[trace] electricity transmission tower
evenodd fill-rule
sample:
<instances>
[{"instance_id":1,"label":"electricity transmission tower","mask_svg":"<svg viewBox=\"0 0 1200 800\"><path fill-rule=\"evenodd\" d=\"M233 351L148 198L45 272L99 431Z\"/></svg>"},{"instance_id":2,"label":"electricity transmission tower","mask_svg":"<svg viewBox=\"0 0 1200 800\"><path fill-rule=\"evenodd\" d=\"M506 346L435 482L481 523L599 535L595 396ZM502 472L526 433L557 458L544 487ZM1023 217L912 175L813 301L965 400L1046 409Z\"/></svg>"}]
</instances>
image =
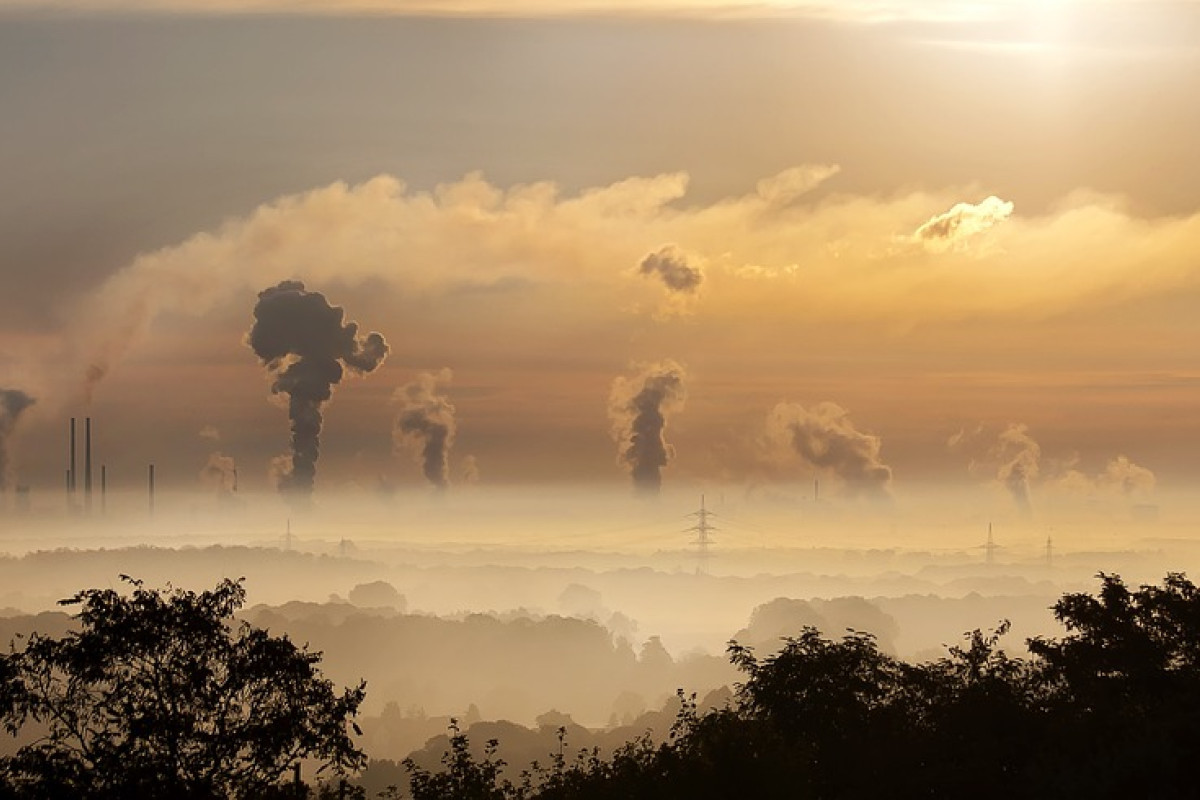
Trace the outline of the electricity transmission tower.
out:
<instances>
[{"instance_id":1,"label":"electricity transmission tower","mask_svg":"<svg viewBox=\"0 0 1200 800\"><path fill-rule=\"evenodd\" d=\"M696 533L696 538L690 543L696 546L697 565L696 570L697 575L707 574L710 555L709 547L714 541L709 534L719 529L709 523L709 518L717 516L705 508L705 497L702 493L700 509L688 516L697 518L696 524L686 529L685 533Z\"/></svg>"}]
</instances>

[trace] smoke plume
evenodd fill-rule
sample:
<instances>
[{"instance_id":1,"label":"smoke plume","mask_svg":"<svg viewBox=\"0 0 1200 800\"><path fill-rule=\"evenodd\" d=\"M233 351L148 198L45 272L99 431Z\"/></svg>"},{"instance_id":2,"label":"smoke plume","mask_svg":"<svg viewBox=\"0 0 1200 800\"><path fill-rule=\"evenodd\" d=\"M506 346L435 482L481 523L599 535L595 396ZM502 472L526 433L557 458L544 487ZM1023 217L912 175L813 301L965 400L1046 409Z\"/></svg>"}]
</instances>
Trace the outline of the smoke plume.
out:
<instances>
[{"instance_id":1,"label":"smoke plume","mask_svg":"<svg viewBox=\"0 0 1200 800\"><path fill-rule=\"evenodd\" d=\"M766 427L768 441L797 455L811 467L828 471L840 479L849 495L871 499L890 499L891 468L880 460L881 439L877 436L861 432L854 425L845 409L832 402L821 402L809 409L794 403L779 403L769 412Z\"/></svg>"},{"instance_id":2,"label":"smoke plume","mask_svg":"<svg viewBox=\"0 0 1200 800\"><path fill-rule=\"evenodd\" d=\"M303 503L312 495L318 457L323 405L331 398L333 387L341 381L345 367L356 373L369 373L378 367L389 351L383 336L374 332L362 338L355 322L343 323L344 309L329 304L323 294L307 291L300 281L284 281L259 293L254 311L255 323L248 336L248 344L273 376L272 393L288 394L288 409L292 435L290 464L285 464L280 475L279 489Z\"/></svg>"},{"instance_id":3,"label":"smoke plume","mask_svg":"<svg viewBox=\"0 0 1200 800\"><path fill-rule=\"evenodd\" d=\"M455 408L440 391L453 379L450 369L444 369L439 372L422 372L412 381L397 389L393 400L401 407L393 427L393 440L395 448L409 450L420 465L425 478L437 489L445 489L449 484L449 456L456 433Z\"/></svg>"},{"instance_id":4,"label":"smoke plume","mask_svg":"<svg viewBox=\"0 0 1200 800\"><path fill-rule=\"evenodd\" d=\"M465 455L461 462L461 481L466 484L472 485L478 483L480 479L480 471L477 457L473 455Z\"/></svg>"},{"instance_id":5,"label":"smoke plume","mask_svg":"<svg viewBox=\"0 0 1200 800\"><path fill-rule=\"evenodd\" d=\"M609 399L609 416L613 423L612 434L618 445L618 463L629 467L634 486L637 491L649 494L657 493L661 489L662 470L674 457L674 448L663 438L667 416L683 408L686 396L684 367L667 359L660 363L648 365L632 377L619 377L614 380Z\"/></svg>"},{"instance_id":6,"label":"smoke plume","mask_svg":"<svg viewBox=\"0 0 1200 800\"><path fill-rule=\"evenodd\" d=\"M206 484L215 488L216 492L221 495L237 491L237 467L234 459L219 452L210 454L206 463L200 473L201 480Z\"/></svg>"},{"instance_id":7,"label":"smoke plume","mask_svg":"<svg viewBox=\"0 0 1200 800\"><path fill-rule=\"evenodd\" d=\"M22 391L13 389L0 389L0 491L7 489L10 481L10 470L9 441L16 428L17 423L25 410L35 403L35 399Z\"/></svg>"},{"instance_id":8,"label":"smoke plume","mask_svg":"<svg viewBox=\"0 0 1200 800\"><path fill-rule=\"evenodd\" d=\"M644 276L658 276L669 291L674 293L697 294L704 277L703 270L695 260L675 245L668 244L656 251L645 256L639 266L639 272Z\"/></svg>"},{"instance_id":9,"label":"smoke plume","mask_svg":"<svg viewBox=\"0 0 1200 800\"><path fill-rule=\"evenodd\" d=\"M1031 482L1038 476L1040 469L1041 447L1029 434L1025 424L1011 423L1000 434L994 452L1000 463L997 478L1009 491L1022 515L1030 517L1032 513L1029 491Z\"/></svg>"}]
</instances>

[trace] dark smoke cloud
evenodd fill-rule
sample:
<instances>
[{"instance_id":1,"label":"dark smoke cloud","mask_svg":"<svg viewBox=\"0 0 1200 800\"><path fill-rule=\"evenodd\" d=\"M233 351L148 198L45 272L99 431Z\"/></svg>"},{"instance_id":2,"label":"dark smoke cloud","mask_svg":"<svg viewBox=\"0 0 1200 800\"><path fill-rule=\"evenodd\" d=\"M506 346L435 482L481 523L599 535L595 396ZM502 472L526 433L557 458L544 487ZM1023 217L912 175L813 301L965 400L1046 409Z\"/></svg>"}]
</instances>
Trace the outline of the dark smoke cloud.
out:
<instances>
[{"instance_id":1,"label":"dark smoke cloud","mask_svg":"<svg viewBox=\"0 0 1200 800\"><path fill-rule=\"evenodd\" d=\"M832 402L822 402L809 409L794 403L781 403L775 406L768 415L766 427L768 440L773 444L797 455L811 467L828 471L840 479L851 496L869 499L889 499L892 469L880 460L881 441L879 437L859 431L854 425L845 409Z\"/></svg>"},{"instance_id":2,"label":"dark smoke cloud","mask_svg":"<svg viewBox=\"0 0 1200 800\"><path fill-rule=\"evenodd\" d=\"M11 389L0 389L0 491L6 490L9 484L11 467L8 444L18 422L24 411L36 402L34 398L19 390Z\"/></svg>"},{"instance_id":3,"label":"dark smoke cloud","mask_svg":"<svg viewBox=\"0 0 1200 800\"><path fill-rule=\"evenodd\" d=\"M667 245L648 255L639 264L639 273L645 276L658 276L670 292L676 293L693 294L697 293L704 279L703 271L698 264L679 248L674 245Z\"/></svg>"},{"instance_id":4,"label":"dark smoke cloud","mask_svg":"<svg viewBox=\"0 0 1200 800\"><path fill-rule=\"evenodd\" d=\"M260 292L254 311L255 323L248 336L248 344L274 377L272 392L287 394L291 433L291 461L280 472L279 489L302 502L310 497L314 484L324 403L331 399L333 387L341 381L345 367L356 373L369 373L381 364L390 349L381 334L372 332L363 339L355 322L343 323L344 309L329 304L323 294L307 291L300 281L286 281Z\"/></svg>"},{"instance_id":5,"label":"dark smoke cloud","mask_svg":"<svg viewBox=\"0 0 1200 800\"><path fill-rule=\"evenodd\" d=\"M612 433L618 444L618 463L629 468L635 489L650 495L661 490L662 470L674 457L674 448L664 440L664 432L668 415L681 409L686 399L685 370L678 363L669 360L647 366L632 377L619 377L614 381L609 400L609 415L613 423Z\"/></svg>"},{"instance_id":6,"label":"dark smoke cloud","mask_svg":"<svg viewBox=\"0 0 1200 800\"><path fill-rule=\"evenodd\" d=\"M445 489L449 484L449 456L456 433L455 408L440 391L453 378L450 370L444 369L437 373L422 372L412 381L397 389L394 399L401 407L393 428L393 441L396 448L410 451L421 466L424 477L437 489Z\"/></svg>"}]
</instances>

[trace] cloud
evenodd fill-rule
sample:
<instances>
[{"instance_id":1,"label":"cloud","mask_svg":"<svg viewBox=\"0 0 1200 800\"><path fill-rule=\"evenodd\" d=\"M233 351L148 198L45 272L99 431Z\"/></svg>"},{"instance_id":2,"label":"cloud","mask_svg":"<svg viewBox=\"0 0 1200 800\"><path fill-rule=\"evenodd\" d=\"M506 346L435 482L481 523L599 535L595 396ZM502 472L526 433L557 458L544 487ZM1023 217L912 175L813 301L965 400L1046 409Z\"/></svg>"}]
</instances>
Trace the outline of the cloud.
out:
<instances>
[{"instance_id":1,"label":"cloud","mask_svg":"<svg viewBox=\"0 0 1200 800\"><path fill-rule=\"evenodd\" d=\"M881 438L858 430L845 409L833 402L821 402L809 409L795 403L779 403L768 413L765 426L767 444L777 453L798 456L805 465L838 478L849 496L870 499L885 499L890 498L891 468L881 461Z\"/></svg>"},{"instance_id":2,"label":"cloud","mask_svg":"<svg viewBox=\"0 0 1200 800\"><path fill-rule=\"evenodd\" d=\"M920 226L914 233L914 239L933 251L942 251L963 245L970 239L1007 219L1013 212L1014 204L990 195L978 204L958 203L944 213L936 215Z\"/></svg>"},{"instance_id":3,"label":"cloud","mask_svg":"<svg viewBox=\"0 0 1200 800\"><path fill-rule=\"evenodd\" d=\"M641 260L637 272L644 277L657 277L668 293L654 314L655 318L662 320L675 316L693 313L705 277L701 259L672 244L667 244L648 254Z\"/></svg>"},{"instance_id":4,"label":"cloud","mask_svg":"<svg viewBox=\"0 0 1200 800\"><path fill-rule=\"evenodd\" d=\"M100 381L162 314L203 315L261 287L297 276L353 286L368 282L415 299L507 286L506 297L539 290L554 294L560 323L570 326L580 308L618 320L629 313L632 290L621 265L638 264L665 242L688 242L688 266L704 261L705 312L717 322L790 325L836 322L883 327L984 318L1028 320L1200 287L1200 215L1146 219L1133 217L1113 198L1081 194L1065 199L1059 208L1041 216L1004 217L1007 204L997 199L954 205L959 189L881 197L837 195L806 203L804 193L837 169L820 165L789 170L762 181L748 194L680 208L689 180L683 172L632 178L566 195L549 182L499 188L475 173L427 192L411 192L396 178L382 175L355 186L339 183L271 201L211 232L199 233L178 245L143 255L111 276L77 308L65 310L74 323L60 352L30 358L29 371L63 370L59 396ZM986 229L989 248L961 248Z\"/></svg>"},{"instance_id":5,"label":"cloud","mask_svg":"<svg viewBox=\"0 0 1200 800\"><path fill-rule=\"evenodd\" d=\"M1125 454L1110 458L1102 471L1091 475L1081 469L1077 455L1055 458L1044 458L1043 449L1025 423L1009 423L996 434L982 425L960 431L948 439L948 449L970 456L969 468L972 473L989 475L1007 491L1023 516L1030 517L1033 513L1032 489L1037 486L1043 491L1098 497L1145 499L1154 491L1157 477L1151 470L1132 461Z\"/></svg>"},{"instance_id":6,"label":"cloud","mask_svg":"<svg viewBox=\"0 0 1200 800\"><path fill-rule=\"evenodd\" d=\"M1041 447L1030 435L1026 424L1010 423L999 435L992 453L999 462L997 478L1008 490L1022 515L1029 517L1032 513L1032 508L1029 491L1031 482L1038 477L1041 454Z\"/></svg>"},{"instance_id":7,"label":"cloud","mask_svg":"<svg viewBox=\"0 0 1200 800\"><path fill-rule=\"evenodd\" d=\"M1116 497L1134 500L1146 500L1152 495L1158 481L1153 471L1132 461L1125 455L1118 455L1107 462L1103 470L1092 476L1079 469L1075 459L1051 478L1050 483L1055 489L1092 497Z\"/></svg>"},{"instance_id":8,"label":"cloud","mask_svg":"<svg viewBox=\"0 0 1200 800\"><path fill-rule=\"evenodd\" d=\"M638 270L643 276L658 276L669 292L695 295L699 290L704 278L703 270L696 260L675 245L668 244L656 251L648 254L641 261Z\"/></svg>"},{"instance_id":9,"label":"cloud","mask_svg":"<svg viewBox=\"0 0 1200 800\"><path fill-rule=\"evenodd\" d=\"M437 372L421 372L410 382L396 390L393 401L401 407L393 425L393 440L396 450L408 450L420 465L424 477L438 490L446 489L449 484L449 459L456 433L455 409L442 392L452 379L452 373L448 368ZM472 458L470 466L475 466Z\"/></svg>"},{"instance_id":10,"label":"cloud","mask_svg":"<svg viewBox=\"0 0 1200 800\"><path fill-rule=\"evenodd\" d=\"M211 425L206 425L199 430L197 435L201 438L212 441L219 441L221 437L219 429Z\"/></svg>"},{"instance_id":11,"label":"cloud","mask_svg":"<svg viewBox=\"0 0 1200 800\"><path fill-rule=\"evenodd\" d=\"M635 15L639 18L649 14L686 18L811 18L872 23L899 20L942 21L988 20L996 17L995 4L964 3L953 0L893 0L884 3L879 0L774 0L692 0L682 3L677 0L309 0L299 5L293 0L0 0L0 8L75 11L92 14L106 12L138 12L208 14L251 14L274 13L318 15L352 15L507 16Z\"/></svg>"},{"instance_id":12,"label":"cloud","mask_svg":"<svg viewBox=\"0 0 1200 800\"><path fill-rule=\"evenodd\" d=\"M631 377L621 376L613 381L608 404L609 416L612 423L612 435L618 444L618 464L628 467L635 490L647 494L656 494L661 488L663 470L675 456L674 448L664 439L668 416L681 410L686 400L686 372L682 366L670 359L658 363L643 365Z\"/></svg>"}]
</instances>

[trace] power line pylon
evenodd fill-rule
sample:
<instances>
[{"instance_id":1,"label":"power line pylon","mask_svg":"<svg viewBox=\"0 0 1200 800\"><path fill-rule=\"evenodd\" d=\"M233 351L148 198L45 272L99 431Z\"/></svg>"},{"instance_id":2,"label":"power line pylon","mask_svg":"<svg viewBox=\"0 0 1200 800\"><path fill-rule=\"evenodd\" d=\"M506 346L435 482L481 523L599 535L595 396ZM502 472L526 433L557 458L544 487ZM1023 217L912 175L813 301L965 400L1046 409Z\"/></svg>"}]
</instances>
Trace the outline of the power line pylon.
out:
<instances>
[{"instance_id":1,"label":"power line pylon","mask_svg":"<svg viewBox=\"0 0 1200 800\"><path fill-rule=\"evenodd\" d=\"M709 523L709 518L717 516L705 508L705 497L702 493L700 509L688 516L697 518L697 524L684 530L688 533L696 533L696 538L690 543L696 546L697 565L696 575L708 574L708 564L710 556L709 546L715 542L709 535L719 529Z\"/></svg>"},{"instance_id":2,"label":"power line pylon","mask_svg":"<svg viewBox=\"0 0 1200 800\"><path fill-rule=\"evenodd\" d=\"M994 555L995 551L999 546L994 542L992 523L989 522L988 527L988 535L987 542L985 546L985 556L986 562L989 566L994 563Z\"/></svg>"}]
</instances>

